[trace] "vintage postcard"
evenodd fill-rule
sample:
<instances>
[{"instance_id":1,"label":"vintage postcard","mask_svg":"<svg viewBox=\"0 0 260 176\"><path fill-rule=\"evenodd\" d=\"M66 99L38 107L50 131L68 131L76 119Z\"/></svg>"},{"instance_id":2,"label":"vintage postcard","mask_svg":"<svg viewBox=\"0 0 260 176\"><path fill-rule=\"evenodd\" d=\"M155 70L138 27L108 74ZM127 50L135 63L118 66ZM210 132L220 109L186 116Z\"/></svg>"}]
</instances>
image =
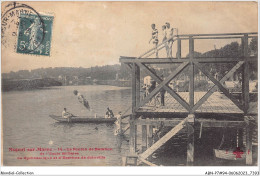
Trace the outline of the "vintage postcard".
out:
<instances>
[{"instance_id":1,"label":"vintage postcard","mask_svg":"<svg viewBox=\"0 0 260 176\"><path fill-rule=\"evenodd\" d=\"M2 126L2 166L172 166L203 166L258 166L258 3L253 1L208 2L91 2L3 1L1 5L1 32ZM244 174L256 175L260 172L253 171ZM209 169L206 175L218 174Z\"/></svg>"}]
</instances>

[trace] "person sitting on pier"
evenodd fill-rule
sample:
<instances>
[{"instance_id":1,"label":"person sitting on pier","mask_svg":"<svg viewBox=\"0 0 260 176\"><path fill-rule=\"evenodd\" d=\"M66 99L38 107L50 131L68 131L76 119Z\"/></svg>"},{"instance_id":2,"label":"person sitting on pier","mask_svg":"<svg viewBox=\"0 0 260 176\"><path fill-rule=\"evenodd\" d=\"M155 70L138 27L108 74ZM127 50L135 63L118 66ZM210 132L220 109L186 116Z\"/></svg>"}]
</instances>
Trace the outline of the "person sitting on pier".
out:
<instances>
[{"instance_id":1,"label":"person sitting on pier","mask_svg":"<svg viewBox=\"0 0 260 176\"><path fill-rule=\"evenodd\" d=\"M157 46L159 41L158 38L158 30L154 27L156 27L155 24L153 24L151 25L152 29L152 36L149 42L150 43L152 41L155 48L156 59L157 57L158 59L158 50Z\"/></svg>"},{"instance_id":2,"label":"person sitting on pier","mask_svg":"<svg viewBox=\"0 0 260 176\"><path fill-rule=\"evenodd\" d=\"M86 109L90 111L90 107L88 102L84 97L84 96L80 94L77 90L74 90L73 93L77 96L80 103L83 104Z\"/></svg>"},{"instance_id":3,"label":"person sitting on pier","mask_svg":"<svg viewBox=\"0 0 260 176\"><path fill-rule=\"evenodd\" d=\"M64 108L64 110L62 112L62 117L68 119L68 123L71 119L71 117L75 116L69 112L68 113L66 108Z\"/></svg>"},{"instance_id":4,"label":"person sitting on pier","mask_svg":"<svg viewBox=\"0 0 260 176\"><path fill-rule=\"evenodd\" d=\"M172 28L170 28L170 23L166 22L166 34L168 42L168 52L167 57L170 58L172 57L172 51L173 39L172 36L173 38L173 33L174 29Z\"/></svg>"},{"instance_id":5,"label":"person sitting on pier","mask_svg":"<svg viewBox=\"0 0 260 176\"><path fill-rule=\"evenodd\" d=\"M114 115L112 110L108 107L107 106L107 111L105 117L106 118L114 118Z\"/></svg>"}]
</instances>

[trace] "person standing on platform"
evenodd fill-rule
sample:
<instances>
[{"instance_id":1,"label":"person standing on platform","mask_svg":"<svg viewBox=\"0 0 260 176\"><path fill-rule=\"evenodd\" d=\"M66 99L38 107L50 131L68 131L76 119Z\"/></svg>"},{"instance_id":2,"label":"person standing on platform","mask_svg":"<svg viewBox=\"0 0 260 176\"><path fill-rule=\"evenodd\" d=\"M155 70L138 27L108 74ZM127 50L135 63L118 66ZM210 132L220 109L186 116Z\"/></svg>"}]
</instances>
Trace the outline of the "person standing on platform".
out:
<instances>
[{"instance_id":1,"label":"person standing on platform","mask_svg":"<svg viewBox=\"0 0 260 176\"><path fill-rule=\"evenodd\" d=\"M143 100L144 100L146 96L146 87L148 86L144 85L141 87L141 93L142 97L141 95L142 99Z\"/></svg>"},{"instance_id":2,"label":"person standing on platform","mask_svg":"<svg viewBox=\"0 0 260 176\"><path fill-rule=\"evenodd\" d=\"M152 29L152 36L149 42L150 44L151 40L153 44L155 48L156 59L157 57L158 59L158 50L157 46L159 41L158 38L158 30L156 28L155 24L153 24L151 25Z\"/></svg>"},{"instance_id":3,"label":"person standing on platform","mask_svg":"<svg viewBox=\"0 0 260 176\"><path fill-rule=\"evenodd\" d=\"M166 52L167 58L168 56L168 42L165 42L167 40L167 36L166 27L164 24L162 27L163 40L161 41L166 43L164 44L165 46Z\"/></svg>"},{"instance_id":4,"label":"person standing on platform","mask_svg":"<svg viewBox=\"0 0 260 176\"><path fill-rule=\"evenodd\" d=\"M170 27L170 23L166 22L166 34L168 42L168 52L167 57L170 58L172 57L172 52L173 38L172 39L173 35L174 29Z\"/></svg>"},{"instance_id":5,"label":"person standing on platform","mask_svg":"<svg viewBox=\"0 0 260 176\"><path fill-rule=\"evenodd\" d=\"M120 112L119 111L118 115L114 116L118 119L115 121L116 126L115 135L120 135L122 132L122 125L121 127L122 121L122 113Z\"/></svg>"},{"instance_id":6,"label":"person standing on platform","mask_svg":"<svg viewBox=\"0 0 260 176\"><path fill-rule=\"evenodd\" d=\"M163 87L160 91L161 102L161 106L165 106L165 92L166 92L164 88ZM163 81L164 79L163 74L161 77Z\"/></svg>"},{"instance_id":7,"label":"person standing on platform","mask_svg":"<svg viewBox=\"0 0 260 176\"><path fill-rule=\"evenodd\" d=\"M152 79L150 81L150 85L148 89L149 95L156 87L156 81ZM153 99L154 99L154 106L156 106L156 95ZM152 103L152 98L150 102L151 103Z\"/></svg>"}]
</instances>

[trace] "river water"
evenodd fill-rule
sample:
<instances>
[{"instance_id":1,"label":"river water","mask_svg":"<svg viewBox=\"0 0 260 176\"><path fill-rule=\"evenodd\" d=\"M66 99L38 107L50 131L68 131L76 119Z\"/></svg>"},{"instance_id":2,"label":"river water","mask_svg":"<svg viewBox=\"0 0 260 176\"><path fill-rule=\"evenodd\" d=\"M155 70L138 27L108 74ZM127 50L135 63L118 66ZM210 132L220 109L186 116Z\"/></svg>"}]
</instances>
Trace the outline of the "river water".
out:
<instances>
[{"instance_id":1,"label":"river water","mask_svg":"<svg viewBox=\"0 0 260 176\"><path fill-rule=\"evenodd\" d=\"M65 106L69 112L80 116L93 115L95 111L98 115L104 115L107 107L111 108L116 115L119 111L123 112L131 106L131 89L99 85L88 85L86 86L73 86L53 87L49 89L45 89L29 91L20 91L6 92L2 93L3 125L3 163L7 166L97 166L101 165L110 166L118 166L122 165L122 156L125 156L129 151L129 135L127 134L123 137L118 137L114 135L115 124L89 124L77 123L73 124L65 123L58 123L49 117L50 114L60 115ZM195 144L195 157L196 165L241 165L241 163L234 163L214 159L212 149L217 147L221 140L221 131L217 132L204 131L202 136L208 136L203 140L198 140ZM172 144L163 149L168 152L153 154L153 162L164 165L170 165L181 166L186 164L186 137L185 133L181 133L171 141ZM88 100L93 112L89 112L78 102L77 97L73 94L73 90L78 90ZM86 159L53 159L57 153L61 153L58 148L62 148L62 152L67 152L66 157L86 157ZM10 148L28 149L47 148L52 149L52 152L46 151L17 151L10 151ZM87 151L68 151L67 149L72 149L87 148ZM42 157L41 159L24 159L24 157ZM140 140L140 128L138 128L138 135ZM138 148L140 148L140 141L138 141ZM93 147L94 151L88 149ZM99 149L110 149L105 151ZM52 159L43 157L54 157ZM196 132L195 137L200 133ZM97 159L93 157L102 157ZM131 113L129 110L126 114Z\"/></svg>"}]
</instances>

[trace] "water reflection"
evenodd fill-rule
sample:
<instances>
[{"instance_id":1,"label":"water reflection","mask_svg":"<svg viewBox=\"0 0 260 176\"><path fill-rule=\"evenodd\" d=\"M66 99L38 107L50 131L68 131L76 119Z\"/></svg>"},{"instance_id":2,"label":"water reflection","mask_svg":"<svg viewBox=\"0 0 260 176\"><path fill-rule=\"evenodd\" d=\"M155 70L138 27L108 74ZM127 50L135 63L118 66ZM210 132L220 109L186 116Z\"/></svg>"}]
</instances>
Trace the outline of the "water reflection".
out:
<instances>
[{"instance_id":1,"label":"water reflection","mask_svg":"<svg viewBox=\"0 0 260 176\"><path fill-rule=\"evenodd\" d=\"M76 126L75 125L74 123L64 122L56 122L52 124L50 124L52 131L54 131L58 129L63 129L63 132L66 133L70 132L72 127Z\"/></svg>"}]
</instances>

